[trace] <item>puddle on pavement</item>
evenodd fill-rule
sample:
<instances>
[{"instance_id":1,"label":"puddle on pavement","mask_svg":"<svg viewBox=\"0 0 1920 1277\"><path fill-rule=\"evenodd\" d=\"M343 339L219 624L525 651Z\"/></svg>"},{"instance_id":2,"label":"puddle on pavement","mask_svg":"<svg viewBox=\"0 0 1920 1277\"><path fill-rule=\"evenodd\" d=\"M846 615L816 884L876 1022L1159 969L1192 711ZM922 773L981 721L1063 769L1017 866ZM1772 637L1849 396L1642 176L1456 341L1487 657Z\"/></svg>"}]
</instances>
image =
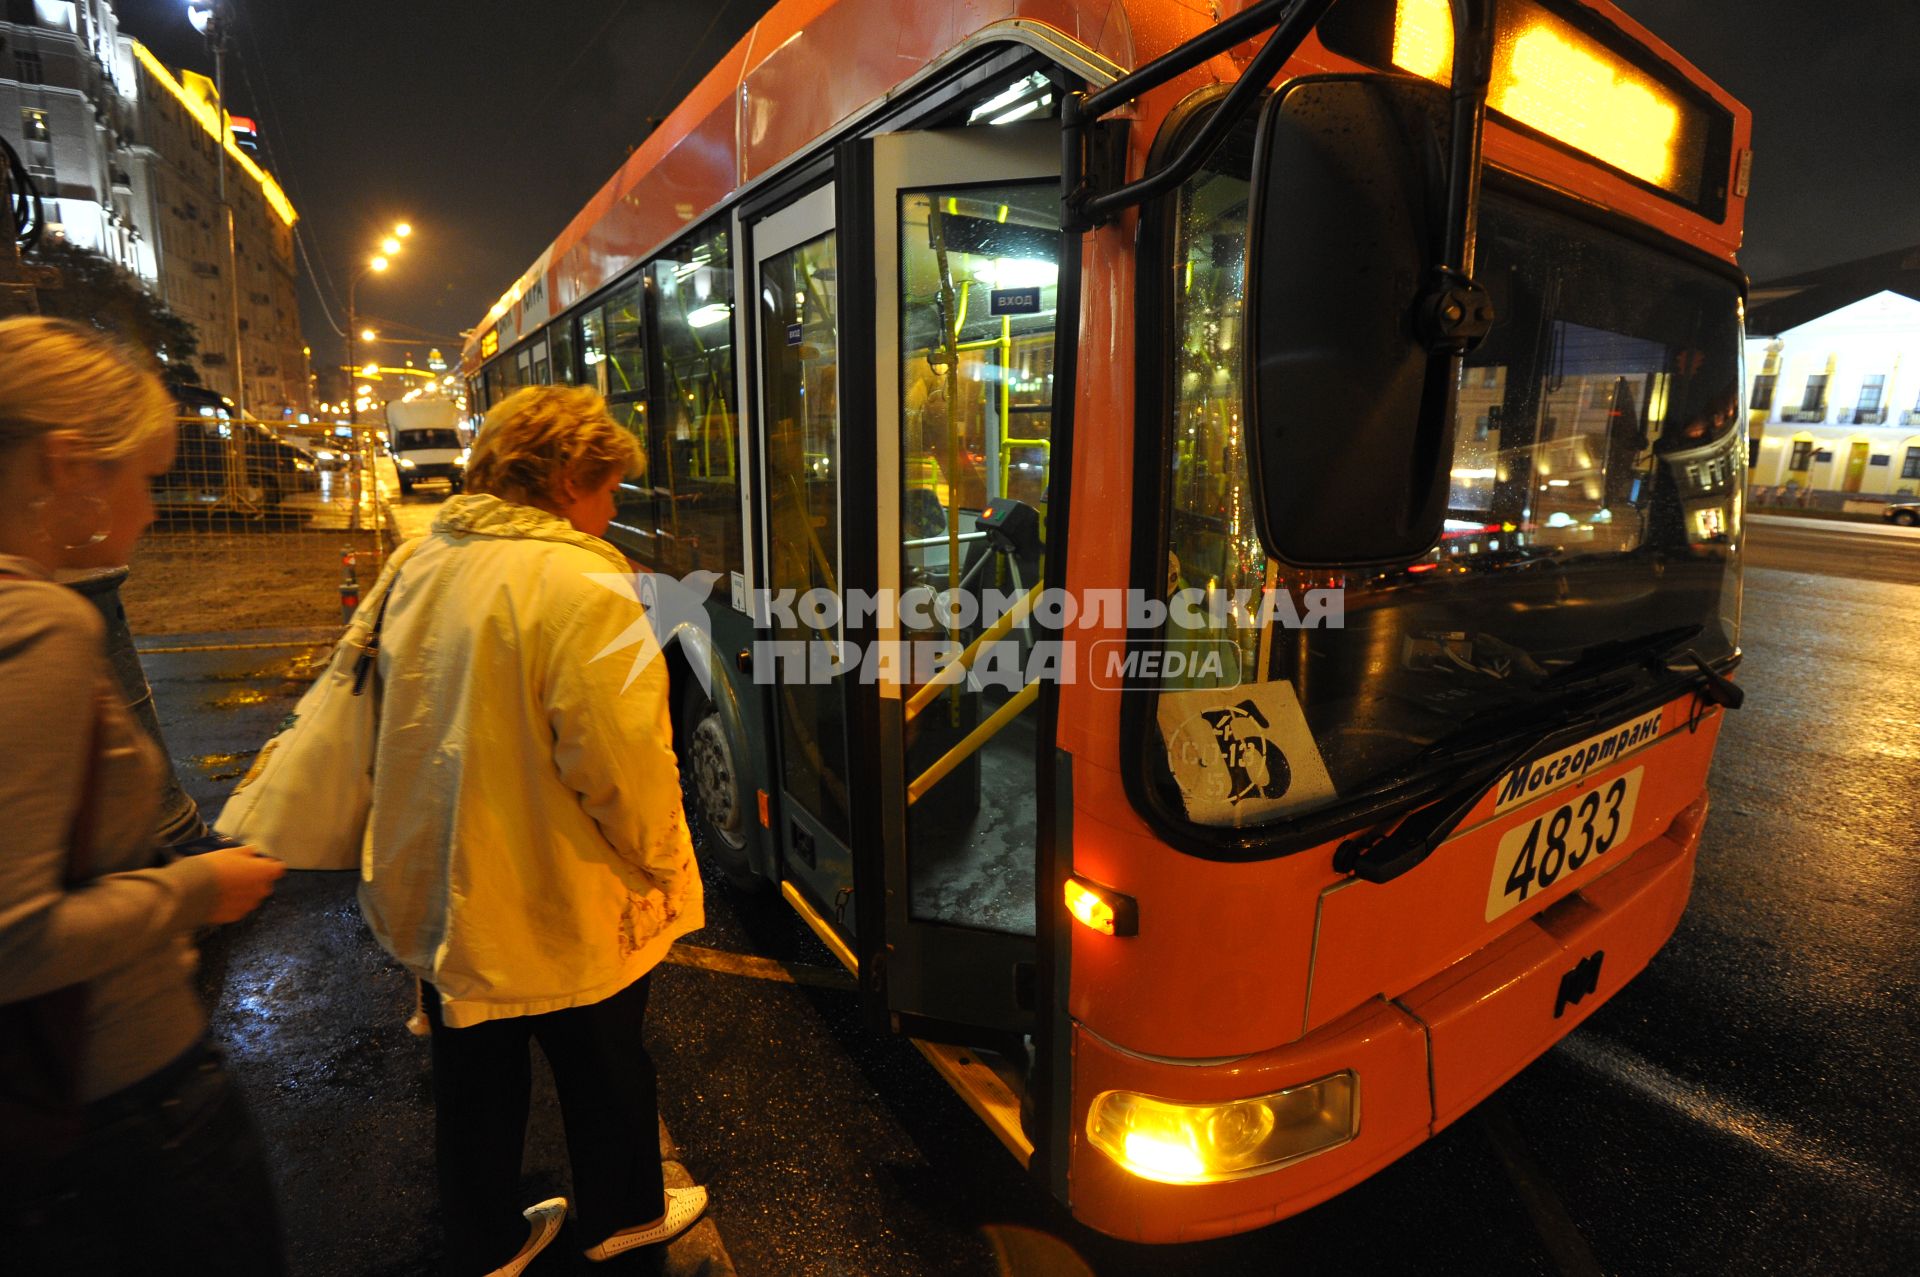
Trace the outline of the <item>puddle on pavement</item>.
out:
<instances>
[{"instance_id":1,"label":"puddle on pavement","mask_svg":"<svg viewBox=\"0 0 1920 1277\"><path fill-rule=\"evenodd\" d=\"M191 756L189 762L198 769L210 780L236 779L243 775L251 759L257 751L247 751L239 753L219 753Z\"/></svg>"},{"instance_id":2,"label":"puddle on pavement","mask_svg":"<svg viewBox=\"0 0 1920 1277\"><path fill-rule=\"evenodd\" d=\"M311 647L306 647L266 664L249 668L209 673L200 677L203 681L230 683L253 682L277 679L293 682L311 682L323 667L332 650L329 645L318 644Z\"/></svg>"},{"instance_id":3,"label":"puddle on pavement","mask_svg":"<svg viewBox=\"0 0 1920 1277\"><path fill-rule=\"evenodd\" d=\"M213 709L231 710L261 705L277 698L277 693L255 688L240 688L214 698L209 703Z\"/></svg>"}]
</instances>

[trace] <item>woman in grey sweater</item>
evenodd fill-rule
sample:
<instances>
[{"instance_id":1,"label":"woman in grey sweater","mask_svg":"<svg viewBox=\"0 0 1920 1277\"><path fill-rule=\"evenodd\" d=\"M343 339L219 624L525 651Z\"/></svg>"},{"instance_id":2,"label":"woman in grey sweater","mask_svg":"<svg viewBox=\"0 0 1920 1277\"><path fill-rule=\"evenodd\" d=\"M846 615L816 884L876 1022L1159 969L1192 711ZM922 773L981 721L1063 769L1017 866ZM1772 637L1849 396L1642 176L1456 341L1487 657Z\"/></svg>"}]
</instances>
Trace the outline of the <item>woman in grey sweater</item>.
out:
<instances>
[{"instance_id":1,"label":"woman in grey sweater","mask_svg":"<svg viewBox=\"0 0 1920 1277\"><path fill-rule=\"evenodd\" d=\"M78 325L27 317L0 322L0 738L6 749L0 792L8 833L0 845L0 1230L10 1271L75 1273L170 1272L272 1274L282 1271L278 1225L252 1123L206 1040L206 1018L192 987L195 929L242 918L266 898L283 866L244 847L163 863L153 837L163 763L156 748L112 696L101 620L90 604L52 579L60 571L121 565L153 516L147 485L172 462L174 408L160 381Z\"/></svg>"}]
</instances>

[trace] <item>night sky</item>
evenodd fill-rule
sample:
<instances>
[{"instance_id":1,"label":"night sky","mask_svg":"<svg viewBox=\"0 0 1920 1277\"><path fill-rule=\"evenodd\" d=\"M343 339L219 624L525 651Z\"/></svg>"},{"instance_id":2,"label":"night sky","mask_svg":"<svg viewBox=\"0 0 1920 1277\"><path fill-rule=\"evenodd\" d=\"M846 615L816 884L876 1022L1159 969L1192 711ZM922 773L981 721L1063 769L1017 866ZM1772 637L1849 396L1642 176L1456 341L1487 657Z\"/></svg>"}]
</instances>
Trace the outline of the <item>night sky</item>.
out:
<instances>
[{"instance_id":1,"label":"night sky","mask_svg":"<svg viewBox=\"0 0 1920 1277\"><path fill-rule=\"evenodd\" d=\"M385 226L405 218L417 231L394 270L361 283L361 322L398 335L401 324L433 337L453 360L460 330L472 326L650 130L769 6L766 0L235 0L237 56L228 60L233 111L259 119L268 160L300 212L314 264L332 278L326 301L342 324L348 271L361 264ZM1906 61L1920 45L1920 7L1907 0L1848 0L1845 21L1806 30L1807 7L1787 0L1619 0L1621 5L1755 110L1756 153L1744 265L1759 280L1920 242L1920 182L1909 162L1920 127L1920 94L1899 91ZM211 71L211 58L186 21L183 0L116 0L123 27L170 64ZM304 327L318 366L343 357L311 281L303 279Z\"/></svg>"}]
</instances>

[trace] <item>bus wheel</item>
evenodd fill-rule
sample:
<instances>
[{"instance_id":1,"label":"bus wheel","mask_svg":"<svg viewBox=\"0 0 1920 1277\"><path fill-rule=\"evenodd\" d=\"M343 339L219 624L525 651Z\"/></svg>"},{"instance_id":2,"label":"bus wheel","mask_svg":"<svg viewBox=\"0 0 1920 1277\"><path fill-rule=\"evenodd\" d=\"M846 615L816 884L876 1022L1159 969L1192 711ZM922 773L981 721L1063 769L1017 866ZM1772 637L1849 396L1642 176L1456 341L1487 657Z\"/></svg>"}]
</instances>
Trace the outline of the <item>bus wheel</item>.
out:
<instances>
[{"instance_id":1,"label":"bus wheel","mask_svg":"<svg viewBox=\"0 0 1920 1277\"><path fill-rule=\"evenodd\" d=\"M749 804L743 779L720 714L709 698L696 687L690 689L686 718L685 761L695 810L693 815L706 835L707 846L730 883L744 891L760 891L770 884L753 869L747 854L750 825Z\"/></svg>"}]
</instances>

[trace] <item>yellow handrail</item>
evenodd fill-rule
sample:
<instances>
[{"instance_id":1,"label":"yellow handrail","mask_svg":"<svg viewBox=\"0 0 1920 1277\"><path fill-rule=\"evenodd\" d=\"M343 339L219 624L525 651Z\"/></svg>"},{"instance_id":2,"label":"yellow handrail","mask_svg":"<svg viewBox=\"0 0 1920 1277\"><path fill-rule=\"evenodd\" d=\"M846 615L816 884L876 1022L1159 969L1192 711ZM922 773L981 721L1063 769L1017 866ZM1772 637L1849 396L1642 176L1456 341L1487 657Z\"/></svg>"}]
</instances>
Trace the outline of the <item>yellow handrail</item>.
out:
<instances>
[{"instance_id":1,"label":"yellow handrail","mask_svg":"<svg viewBox=\"0 0 1920 1277\"><path fill-rule=\"evenodd\" d=\"M1039 681L1027 685L984 722L979 725L924 773L908 785L907 800L910 806L981 747L1036 700L1041 687Z\"/></svg>"},{"instance_id":2,"label":"yellow handrail","mask_svg":"<svg viewBox=\"0 0 1920 1277\"><path fill-rule=\"evenodd\" d=\"M1002 639L1029 614L1044 586L1044 582L1037 582L1030 591L926 684L919 688L908 701L905 710L905 720L911 722L929 704L936 699L944 686L960 681L963 674L970 669L981 651Z\"/></svg>"}]
</instances>

